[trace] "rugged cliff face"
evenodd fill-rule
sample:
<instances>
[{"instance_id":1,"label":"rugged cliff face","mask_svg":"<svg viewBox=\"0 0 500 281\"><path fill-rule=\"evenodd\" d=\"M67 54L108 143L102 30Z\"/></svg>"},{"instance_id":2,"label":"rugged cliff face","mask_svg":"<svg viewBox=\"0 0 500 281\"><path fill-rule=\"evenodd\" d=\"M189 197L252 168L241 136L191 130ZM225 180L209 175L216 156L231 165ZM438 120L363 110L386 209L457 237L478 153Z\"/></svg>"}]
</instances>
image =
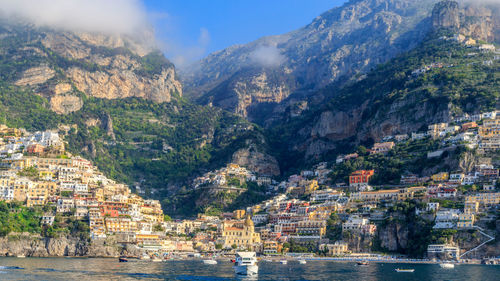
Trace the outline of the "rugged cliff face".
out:
<instances>
[{"instance_id":1,"label":"rugged cliff face","mask_svg":"<svg viewBox=\"0 0 500 281\"><path fill-rule=\"evenodd\" d=\"M386 61L397 54L413 47L420 42L431 26L428 19L434 0L415 1L405 0L352 0L340 7L331 10L314 19L312 23L300 29L283 35L266 37L245 45L234 46L212 54L200 62L200 67L186 70L182 74L189 97L198 98L203 103L210 103L235 112L252 120L267 119L262 117L263 114L272 115L272 110L278 112L284 108L273 106L284 101L293 93L299 96L308 96L331 82L368 70L375 65ZM293 101L286 105L297 103Z\"/></svg>"},{"instance_id":2,"label":"rugged cliff face","mask_svg":"<svg viewBox=\"0 0 500 281\"><path fill-rule=\"evenodd\" d=\"M498 5L488 4L478 1L461 1L447 0L437 3L432 12L432 24L435 29L444 28L450 28L463 35L488 42L499 42L500 38L498 30L500 26L500 16L498 13L500 10Z\"/></svg>"},{"instance_id":3,"label":"rugged cliff face","mask_svg":"<svg viewBox=\"0 0 500 281\"><path fill-rule=\"evenodd\" d=\"M83 105L81 93L93 97L111 99L117 99L131 97L137 97L159 102L169 102L173 94L182 96L182 87L176 76L174 66L159 53L145 43L138 42L133 38L125 36L66 32L41 28L34 28L26 24L13 24L2 21L0 36L2 40L2 54L12 54L2 62L15 64L18 57L30 62L19 65L9 77L15 85L25 87L49 99L52 110L60 114L66 114L79 110Z\"/></svg>"},{"instance_id":4,"label":"rugged cliff face","mask_svg":"<svg viewBox=\"0 0 500 281\"><path fill-rule=\"evenodd\" d=\"M91 243L72 237L48 238L41 237L37 235L25 233L19 234L11 234L7 237L0 238L0 255L7 256L14 256L23 255L27 257L51 257L74 256L105 257L115 257L120 255L137 256L142 252L137 247L130 245L124 245L117 243L114 238L109 238L105 240L96 240Z\"/></svg>"}]
</instances>

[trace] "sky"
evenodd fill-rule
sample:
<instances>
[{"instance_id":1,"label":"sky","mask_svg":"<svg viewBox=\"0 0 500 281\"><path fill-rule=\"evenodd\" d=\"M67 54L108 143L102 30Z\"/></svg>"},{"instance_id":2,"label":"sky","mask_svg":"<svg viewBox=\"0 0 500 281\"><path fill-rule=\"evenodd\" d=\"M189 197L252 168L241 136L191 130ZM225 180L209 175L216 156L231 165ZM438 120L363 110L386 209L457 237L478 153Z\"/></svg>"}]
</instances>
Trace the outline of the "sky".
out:
<instances>
[{"instance_id":1,"label":"sky","mask_svg":"<svg viewBox=\"0 0 500 281\"><path fill-rule=\"evenodd\" d=\"M232 45L248 43L263 36L281 34L297 29L309 23L316 17L330 9L341 5L345 0L0 0L0 16L26 19L39 26L47 26L65 30L137 35L143 34L145 28L153 27L156 34L158 47L179 67L192 63L215 51L223 49ZM254 56L255 61L260 61L262 55L274 55L276 59L274 63L279 64L280 58L274 49L264 49Z\"/></svg>"},{"instance_id":2,"label":"sky","mask_svg":"<svg viewBox=\"0 0 500 281\"><path fill-rule=\"evenodd\" d=\"M322 13L334 7L340 6L346 0L143 0L150 21L153 25L160 45L167 57L179 66L187 65L215 51L223 49L232 45L248 43L263 36L281 34L297 29L309 23Z\"/></svg>"}]
</instances>

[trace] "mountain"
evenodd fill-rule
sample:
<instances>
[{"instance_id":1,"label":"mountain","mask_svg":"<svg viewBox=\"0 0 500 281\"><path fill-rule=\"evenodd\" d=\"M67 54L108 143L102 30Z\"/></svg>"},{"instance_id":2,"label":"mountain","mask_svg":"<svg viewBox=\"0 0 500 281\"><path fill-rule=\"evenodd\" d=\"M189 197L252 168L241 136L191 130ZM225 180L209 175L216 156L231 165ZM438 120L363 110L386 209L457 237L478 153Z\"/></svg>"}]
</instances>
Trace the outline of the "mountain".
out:
<instances>
[{"instance_id":1,"label":"mountain","mask_svg":"<svg viewBox=\"0 0 500 281\"><path fill-rule=\"evenodd\" d=\"M311 161L332 160L336 155L354 150L359 145L369 146L387 136L425 131L428 125L441 122L452 122L453 118L465 114L474 114L500 109L500 77L498 73L500 65L498 52L480 50L480 45L493 41L498 42L499 23L493 18L498 7L481 7L461 6L455 1L442 1L435 6L430 17L433 27L417 47L394 58L363 75L357 75L341 84L334 83L318 91L315 95L330 97L322 103L305 110L300 116L289 118L269 130L273 147L279 148L280 160L285 171Z\"/></svg>"},{"instance_id":2,"label":"mountain","mask_svg":"<svg viewBox=\"0 0 500 281\"><path fill-rule=\"evenodd\" d=\"M79 110L83 104L82 99L78 95L78 91L90 97L113 99L131 97L138 97L157 102L169 102L173 95L182 95L182 84L177 80L173 64L166 60L161 53L130 37L116 35L106 36L102 34L80 33L53 30L46 28L36 28L28 24L17 23L13 24L3 19L0 31L0 38L2 38L2 48L3 62L1 72L4 76L2 80L12 82L14 85L29 88L34 92L48 99L52 110L61 114Z\"/></svg>"},{"instance_id":3,"label":"mountain","mask_svg":"<svg viewBox=\"0 0 500 281\"><path fill-rule=\"evenodd\" d=\"M31 130L55 130L64 137L71 152L91 159L107 176L131 185L147 195L158 199L175 198L179 188L199 173L222 166L231 161L243 164L257 172L272 175L280 174L275 159L268 155L266 141L260 129L243 119L218 108L193 104L182 97L182 86L177 77L174 66L150 44L148 38L138 38L122 35L111 35L63 31L44 27L36 27L27 23L2 20L0 28L0 122L9 126Z\"/></svg>"},{"instance_id":4,"label":"mountain","mask_svg":"<svg viewBox=\"0 0 500 281\"><path fill-rule=\"evenodd\" d=\"M194 67L183 71L181 75L185 88L186 95L197 100L203 104L212 104L234 112L251 120L264 123L271 117L273 111L282 113L287 105L294 104L303 108L308 106L299 103L305 97L315 95L318 90L333 82L346 79L358 73L369 71L372 67L416 46L432 27L429 17L435 0L414 1L410 0L351 0L340 7L329 10L315 19L308 25L298 30L281 35L264 37L248 44L233 46L210 55Z\"/></svg>"}]
</instances>

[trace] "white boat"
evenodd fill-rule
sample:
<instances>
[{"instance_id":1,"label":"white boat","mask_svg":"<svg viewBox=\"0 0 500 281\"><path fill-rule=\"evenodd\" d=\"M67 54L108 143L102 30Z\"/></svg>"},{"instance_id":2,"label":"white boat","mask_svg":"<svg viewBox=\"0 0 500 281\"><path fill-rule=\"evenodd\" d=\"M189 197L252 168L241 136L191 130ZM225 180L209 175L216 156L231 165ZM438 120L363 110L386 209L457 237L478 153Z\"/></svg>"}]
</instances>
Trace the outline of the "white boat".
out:
<instances>
[{"instance_id":1,"label":"white boat","mask_svg":"<svg viewBox=\"0 0 500 281\"><path fill-rule=\"evenodd\" d=\"M23 258L27 257L23 254L19 254L21 255L18 255L15 257L19 258Z\"/></svg>"},{"instance_id":2,"label":"white boat","mask_svg":"<svg viewBox=\"0 0 500 281\"><path fill-rule=\"evenodd\" d=\"M399 268L395 269L396 272L407 273L411 273L415 271L415 269L400 269Z\"/></svg>"},{"instance_id":3,"label":"white boat","mask_svg":"<svg viewBox=\"0 0 500 281\"><path fill-rule=\"evenodd\" d=\"M442 268L447 269L453 269L455 267L453 263L441 263L438 265Z\"/></svg>"},{"instance_id":4,"label":"white boat","mask_svg":"<svg viewBox=\"0 0 500 281\"><path fill-rule=\"evenodd\" d=\"M160 258L155 256L156 257L154 257L150 260L153 262L162 262L162 259Z\"/></svg>"},{"instance_id":5,"label":"white boat","mask_svg":"<svg viewBox=\"0 0 500 281\"><path fill-rule=\"evenodd\" d=\"M258 268L256 254L255 252L236 252L235 266L233 266L234 269L236 274L241 275L254 275L258 274Z\"/></svg>"},{"instance_id":6,"label":"white boat","mask_svg":"<svg viewBox=\"0 0 500 281\"><path fill-rule=\"evenodd\" d=\"M218 262L214 259L205 259L207 260L203 260L203 263L207 265L216 265L217 263Z\"/></svg>"},{"instance_id":7,"label":"white boat","mask_svg":"<svg viewBox=\"0 0 500 281\"><path fill-rule=\"evenodd\" d=\"M140 260L150 260L151 259L149 255L145 254L143 254L140 258Z\"/></svg>"},{"instance_id":8,"label":"white boat","mask_svg":"<svg viewBox=\"0 0 500 281\"><path fill-rule=\"evenodd\" d=\"M287 260L281 260L280 262L281 264L286 265L287 264Z\"/></svg>"},{"instance_id":9,"label":"white boat","mask_svg":"<svg viewBox=\"0 0 500 281\"><path fill-rule=\"evenodd\" d=\"M299 264L306 264L306 260L302 259L300 259L299 262Z\"/></svg>"}]
</instances>

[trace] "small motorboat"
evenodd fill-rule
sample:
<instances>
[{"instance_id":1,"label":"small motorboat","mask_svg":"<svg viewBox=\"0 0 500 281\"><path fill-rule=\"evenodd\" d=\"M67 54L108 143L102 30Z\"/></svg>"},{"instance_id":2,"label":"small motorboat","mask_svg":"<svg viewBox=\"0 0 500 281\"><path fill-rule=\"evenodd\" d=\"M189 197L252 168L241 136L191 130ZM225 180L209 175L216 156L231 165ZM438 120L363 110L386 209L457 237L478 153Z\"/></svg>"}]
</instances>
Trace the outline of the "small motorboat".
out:
<instances>
[{"instance_id":1,"label":"small motorboat","mask_svg":"<svg viewBox=\"0 0 500 281\"><path fill-rule=\"evenodd\" d=\"M404 273L412 273L416 270L414 269L402 269L398 268L394 270L397 272Z\"/></svg>"},{"instance_id":2,"label":"small motorboat","mask_svg":"<svg viewBox=\"0 0 500 281\"><path fill-rule=\"evenodd\" d=\"M145 254L144 254L139 258L142 260L150 260L151 258L149 255Z\"/></svg>"},{"instance_id":3,"label":"small motorboat","mask_svg":"<svg viewBox=\"0 0 500 281\"><path fill-rule=\"evenodd\" d=\"M359 266L367 266L370 264L368 262L364 261L358 261L356 264Z\"/></svg>"},{"instance_id":4,"label":"small motorboat","mask_svg":"<svg viewBox=\"0 0 500 281\"><path fill-rule=\"evenodd\" d=\"M440 263L439 266L444 269L452 269L456 266L452 263Z\"/></svg>"},{"instance_id":5,"label":"small motorboat","mask_svg":"<svg viewBox=\"0 0 500 281\"><path fill-rule=\"evenodd\" d=\"M19 258L23 258L27 257L23 254L19 254L21 255L18 255L15 257Z\"/></svg>"},{"instance_id":6,"label":"small motorboat","mask_svg":"<svg viewBox=\"0 0 500 281\"><path fill-rule=\"evenodd\" d=\"M306 264L307 263L306 260L302 259L301 258L298 262L300 263L298 264Z\"/></svg>"},{"instance_id":7,"label":"small motorboat","mask_svg":"<svg viewBox=\"0 0 500 281\"><path fill-rule=\"evenodd\" d=\"M128 261L127 257L119 257L119 262L128 262Z\"/></svg>"},{"instance_id":8,"label":"small motorboat","mask_svg":"<svg viewBox=\"0 0 500 281\"><path fill-rule=\"evenodd\" d=\"M288 264L287 263L287 260L280 260L280 263L284 265Z\"/></svg>"},{"instance_id":9,"label":"small motorboat","mask_svg":"<svg viewBox=\"0 0 500 281\"><path fill-rule=\"evenodd\" d=\"M150 260L153 262L162 262L163 261L160 257L156 256L155 256Z\"/></svg>"},{"instance_id":10,"label":"small motorboat","mask_svg":"<svg viewBox=\"0 0 500 281\"><path fill-rule=\"evenodd\" d=\"M203 263L207 265L216 265L217 263L218 262L214 259L205 259L207 260L203 260Z\"/></svg>"}]
</instances>

